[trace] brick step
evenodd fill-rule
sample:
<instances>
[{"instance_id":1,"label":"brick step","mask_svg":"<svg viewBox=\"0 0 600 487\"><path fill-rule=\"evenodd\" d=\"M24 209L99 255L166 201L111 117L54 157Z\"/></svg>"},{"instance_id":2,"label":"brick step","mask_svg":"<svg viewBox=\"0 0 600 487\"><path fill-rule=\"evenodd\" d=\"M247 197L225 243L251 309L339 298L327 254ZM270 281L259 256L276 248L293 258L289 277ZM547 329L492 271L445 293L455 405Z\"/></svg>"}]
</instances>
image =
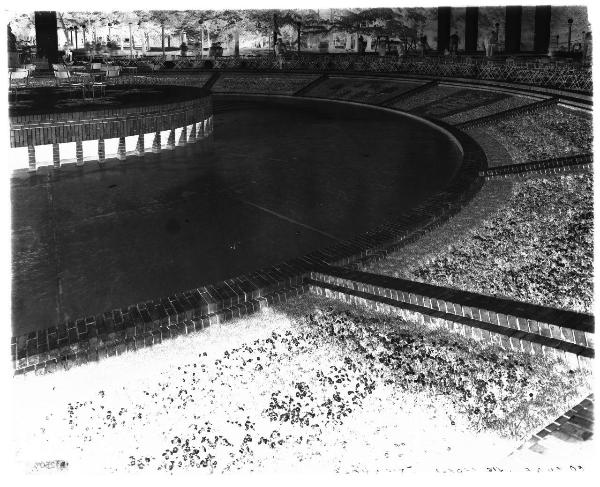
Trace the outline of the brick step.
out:
<instances>
[{"instance_id":1,"label":"brick step","mask_svg":"<svg viewBox=\"0 0 600 487\"><path fill-rule=\"evenodd\" d=\"M16 375L34 372L39 373L48 373L60 368L67 369L71 367L148 347L168 339L202 330L207 327L252 314L269 306L287 301L308 291L308 285L302 284L287 287L218 309L204 308L205 312L200 313L172 315L161 317L144 316L144 321L130 326L116 326L111 329L105 328L90 334L84 338L80 336L67 343L57 344L52 348L18 359L12 358Z\"/></svg>"},{"instance_id":2,"label":"brick step","mask_svg":"<svg viewBox=\"0 0 600 487\"><path fill-rule=\"evenodd\" d=\"M526 176L538 173L542 174L568 172L584 170L588 170L592 168L593 160L593 153L586 153L584 154L548 159L518 164L512 164L488 169L479 173L487 179L497 179L518 176Z\"/></svg>"},{"instance_id":3,"label":"brick step","mask_svg":"<svg viewBox=\"0 0 600 487\"><path fill-rule=\"evenodd\" d=\"M450 330L460 333L467 337L498 345L505 349L536 355L544 355L566 360L570 366L590 370L593 366L591 360L594 356L594 350L588 347L575 344L563 340L483 321L473 318L445 312L424 306L407 302L377 294L328 283L318 279L309 278L306 282L311 293L352 303L365 305L380 311L390 307L402 310L409 313L416 313L422 316L423 324L439 324Z\"/></svg>"},{"instance_id":4,"label":"brick step","mask_svg":"<svg viewBox=\"0 0 600 487\"><path fill-rule=\"evenodd\" d=\"M310 92L314 87L320 84L329 78L328 74L324 74L320 76L320 77L313 81L309 83L295 93L294 92L294 96L304 96Z\"/></svg>"},{"instance_id":5,"label":"brick step","mask_svg":"<svg viewBox=\"0 0 600 487\"><path fill-rule=\"evenodd\" d=\"M475 127L484 126L499 120L505 120L512 117L545 109L551 108L557 105L560 101L558 97L553 97L525 105L513 108L490 115L471 120L457 124L454 126L462 130Z\"/></svg>"}]
</instances>

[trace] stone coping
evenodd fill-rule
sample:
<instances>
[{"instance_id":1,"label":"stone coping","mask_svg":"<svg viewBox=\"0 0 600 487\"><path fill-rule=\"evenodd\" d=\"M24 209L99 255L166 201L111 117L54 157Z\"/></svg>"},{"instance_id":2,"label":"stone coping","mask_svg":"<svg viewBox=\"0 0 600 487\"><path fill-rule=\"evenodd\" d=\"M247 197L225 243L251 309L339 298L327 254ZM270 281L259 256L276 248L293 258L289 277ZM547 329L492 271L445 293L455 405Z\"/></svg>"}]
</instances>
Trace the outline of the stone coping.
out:
<instances>
[{"instance_id":1,"label":"stone coping","mask_svg":"<svg viewBox=\"0 0 600 487\"><path fill-rule=\"evenodd\" d=\"M593 153L582 154L522 163L513 164L491 168L479 173L487 179L495 179L516 176L526 176L532 174L544 174L558 172L564 172L568 170L591 170L593 162Z\"/></svg>"}]
</instances>

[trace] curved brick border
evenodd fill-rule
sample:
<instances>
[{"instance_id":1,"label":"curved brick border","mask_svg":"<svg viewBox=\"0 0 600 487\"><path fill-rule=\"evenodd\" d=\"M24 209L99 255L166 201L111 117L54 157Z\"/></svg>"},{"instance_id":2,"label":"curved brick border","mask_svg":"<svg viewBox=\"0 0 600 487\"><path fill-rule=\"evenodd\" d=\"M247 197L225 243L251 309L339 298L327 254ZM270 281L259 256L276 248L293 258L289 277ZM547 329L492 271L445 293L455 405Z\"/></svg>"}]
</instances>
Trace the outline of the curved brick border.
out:
<instances>
[{"instance_id":1,"label":"curved brick border","mask_svg":"<svg viewBox=\"0 0 600 487\"><path fill-rule=\"evenodd\" d=\"M148 346L179 334L192 332L210 324L251 313L265 306L307 292L310 273L318 266L346 264L375 257L414 240L435 226L439 225L461 209L481 187L485 179L479 174L487 169L486 155L473 138L456 128L438 121L428 121L451 134L461 144L464 154L463 163L447 188L429 198L420 205L402 213L396 219L354 238L291 260L232 279L195 289L158 300L151 301L64 323L58 326L11 338L11 354L16 373L53 371L58 365L67 367ZM338 103L347 103L341 100L334 100Z\"/></svg>"}]
</instances>

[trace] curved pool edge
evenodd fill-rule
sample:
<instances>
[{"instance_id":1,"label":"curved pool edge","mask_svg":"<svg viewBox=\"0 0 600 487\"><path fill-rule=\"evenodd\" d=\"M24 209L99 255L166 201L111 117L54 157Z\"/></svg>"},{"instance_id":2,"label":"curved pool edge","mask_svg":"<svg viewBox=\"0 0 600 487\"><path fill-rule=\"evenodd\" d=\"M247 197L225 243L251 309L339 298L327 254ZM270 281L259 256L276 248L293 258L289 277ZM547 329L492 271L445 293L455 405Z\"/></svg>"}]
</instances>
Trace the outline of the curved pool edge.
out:
<instances>
[{"instance_id":1,"label":"curved pool edge","mask_svg":"<svg viewBox=\"0 0 600 487\"><path fill-rule=\"evenodd\" d=\"M40 373L51 372L61 365L65 368L150 346L168 339L259 310L263 307L307 292L306 278L321 265L347 265L361 261L377 259L417 239L429 230L438 226L460 211L480 189L484 180L479 174L487 167L487 159L483 150L469 135L449 125L386 107L342 100L302 97L308 100L346 104L390 112L416 120L440 131L454 143L462 154L462 160L445 188L431 195L419 204L372 230L305 255L220 282L173 294L164 298L135 304L96 315L72 320L42 330L11 337L11 356L16 374L33 372ZM294 95L252 95L259 97L277 97L298 100ZM248 94L226 94L246 98Z\"/></svg>"}]
</instances>

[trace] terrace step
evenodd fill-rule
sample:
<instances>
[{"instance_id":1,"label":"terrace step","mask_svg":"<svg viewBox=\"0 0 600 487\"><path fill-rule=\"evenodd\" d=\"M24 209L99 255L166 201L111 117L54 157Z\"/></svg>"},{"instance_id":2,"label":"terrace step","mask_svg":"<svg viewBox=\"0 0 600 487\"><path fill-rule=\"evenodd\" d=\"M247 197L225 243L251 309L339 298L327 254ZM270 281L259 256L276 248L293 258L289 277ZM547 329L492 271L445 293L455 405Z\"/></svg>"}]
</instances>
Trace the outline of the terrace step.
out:
<instances>
[{"instance_id":1,"label":"terrace step","mask_svg":"<svg viewBox=\"0 0 600 487\"><path fill-rule=\"evenodd\" d=\"M384 106L391 106L399 101L407 99L415 95L429 90L439 85L439 81L433 80L422 85L401 93L384 100L378 103L379 105Z\"/></svg>"},{"instance_id":2,"label":"terrace step","mask_svg":"<svg viewBox=\"0 0 600 487\"><path fill-rule=\"evenodd\" d=\"M74 323L72 328L67 329L63 339L52 342L53 346L39 346L41 339L49 337L47 333L33 332L28 335L26 348L20 347L14 337L11 346L16 375L34 372L39 373L53 372L58 368L68 368L147 347L160 343L164 340L204 329L206 327L249 315L274 304L281 303L307 292L309 287L303 283L282 287L265 294L254 293L242 301L235 302L230 299L236 286L232 279L228 298L222 290L220 305L193 308L173 305L173 312L166 311L162 314L139 305L128 310L129 315L137 315L110 327L94 328L96 332L92 334L90 325L83 321ZM216 288L209 286L213 297L217 292ZM160 304L165 304L169 300L163 299ZM37 342L32 347L32 340ZM223 306L224 302L230 305Z\"/></svg>"},{"instance_id":3,"label":"terrace step","mask_svg":"<svg viewBox=\"0 0 600 487\"><path fill-rule=\"evenodd\" d=\"M471 120L457 124L454 126L462 130L475 127L487 125L495 121L508 119L515 116L534 112L554 107L559 103L560 99L557 97L553 97L529 104L509 109L490 115Z\"/></svg>"},{"instance_id":4,"label":"terrace step","mask_svg":"<svg viewBox=\"0 0 600 487\"><path fill-rule=\"evenodd\" d=\"M329 75L325 74L324 74L320 76L320 77L306 85L295 93L294 92L294 96L303 96L310 92L313 88L320 84L329 78Z\"/></svg>"},{"instance_id":5,"label":"terrace step","mask_svg":"<svg viewBox=\"0 0 600 487\"><path fill-rule=\"evenodd\" d=\"M203 87L205 89L210 91L214 85L218 80L221 74L220 72L215 72L206 82Z\"/></svg>"},{"instance_id":6,"label":"terrace step","mask_svg":"<svg viewBox=\"0 0 600 487\"><path fill-rule=\"evenodd\" d=\"M419 282L368 273L340 267L321 265L311 273L309 284L369 300L417 312L425 316L466 324L471 327L496 332L508 337L515 337L542 346L549 347L572 353L587 358L594 357L594 317L587 314L552 308Z\"/></svg>"},{"instance_id":7,"label":"terrace step","mask_svg":"<svg viewBox=\"0 0 600 487\"><path fill-rule=\"evenodd\" d=\"M556 442L579 442L591 440L593 436L594 414L594 395L590 394L579 403L532 436L529 440L522 444L518 449L511 453L511 457L517 457L526 452L532 452L543 455L547 453L549 449L555 449L561 447ZM555 442L546 441L549 439Z\"/></svg>"},{"instance_id":8,"label":"terrace step","mask_svg":"<svg viewBox=\"0 0 600 487\"><path fill-rule=\"evenodd\" d=\"M514 164L498 167L491 168L480 172L480 175L488 179L498 179L519 176L528 176L532 174L549 174L569 172L577 172L583 170L591 170L593 162L593 153L586 153L578 155L547 159L519 164Z\"/></svg>"}]
</instances>

